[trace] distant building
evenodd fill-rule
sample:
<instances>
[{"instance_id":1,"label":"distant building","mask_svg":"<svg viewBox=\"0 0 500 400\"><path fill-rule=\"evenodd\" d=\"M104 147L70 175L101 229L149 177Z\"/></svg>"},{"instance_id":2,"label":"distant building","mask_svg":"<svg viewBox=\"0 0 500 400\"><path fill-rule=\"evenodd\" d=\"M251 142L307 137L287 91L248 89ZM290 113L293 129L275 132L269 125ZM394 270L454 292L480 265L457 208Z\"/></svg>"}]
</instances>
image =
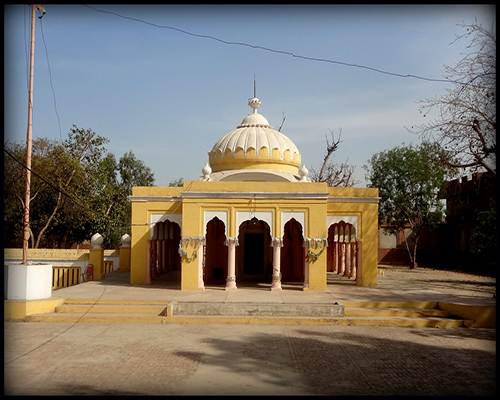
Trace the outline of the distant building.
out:
<instances>
[{"instance_id":1,"label":"distant building","mask_svg":"<svg viewBox=\"0 0 500 400\"><path fill-rule=\"evenodd\" d=\"M450 267L473 266L478 269L477 258L472 252L472 238L476 230L477 220L479 213L489 208L491 199L495 197L495 180L485 173L477 173L472 175L459 178L448 182L443 198L446 202L446 220L434 229L424 228L419 243L417 253L417 261L425 264L446 266ZM389 234L386 226L380 226L379 231L379 244L378 261L382 264L410 264L410 259L404 241L404 236L402 231L397 235ZM410 227L406 227L404 232L412 247L413 235Z\"/></svg>"},{"instance_id":2,"label":"distant building","mask_svg":"<svg viewBox=\"0 0 500 400\"><path fill-rule=\"evenodd\" d=\"M149 284L166 272L179 271L182 290L203 290L206 284L218 285L228 290L236 289L241 281L248 285L268 285L271 290L282 290L282 283L298 284L303 290L326 291L327 271L333 271L349 277L361 286L373 286L377 284L378 216L378 188L330 188L324 183L311 182L306 168L301 163L301 154L296 146L288 137L272 128L265 117L256 111L262 103L256 98L251 98L248 104L253 110L236 128L217 141L209 153L209 161L202 170L202 175L198 181L185 181L182 187L134 187L132 192L131 284Z\"/></svg>"},{"instance_id":3,"label":"distant building","mask_svg":"<svg viewBox=\"0 0 500 400\"><path fill-rule=\"evenodd\" d=\"M464 176L449 182L445 195L447 212L446 221L447 226L448 244L451 256L459 262L465 264L470 263L474 257L471 254L471 239L476 229L477 220L480 212L486 210L490 207L490 202L495 196L495 179L485 173L474 173L470 177Z\"/></svg>"}]
</instances>

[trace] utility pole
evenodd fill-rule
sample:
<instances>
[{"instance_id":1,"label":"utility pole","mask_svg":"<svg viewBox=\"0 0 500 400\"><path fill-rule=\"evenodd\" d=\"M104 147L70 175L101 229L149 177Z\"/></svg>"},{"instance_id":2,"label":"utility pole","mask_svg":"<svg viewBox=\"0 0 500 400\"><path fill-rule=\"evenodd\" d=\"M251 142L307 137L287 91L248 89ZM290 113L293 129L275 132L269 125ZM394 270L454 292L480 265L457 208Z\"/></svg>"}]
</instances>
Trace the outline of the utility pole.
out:
<instances>
[{"instance_id":1,"label":"utility pole","mask_svg":"<svg viewBox=\"0 0 500 400\"><path fill-rule=\"evenodd\" d=\"M32 144L32 115L33 111L32 107L33 103L33 87L34 65L34 52L35 30L35 20L36 10L41 10L43 13L42 17L46 12L42 4L36 4L34 5L30 5L32 8L31 37L30 64L29 87L28 116L27 142L26 151L27 152L26 159L26 174L25 197L25 204L23 226L23 265L27 265L27 256L30 236L29 229L30 194L31 180L31 166Z\"/></svg>"}]
</instances>

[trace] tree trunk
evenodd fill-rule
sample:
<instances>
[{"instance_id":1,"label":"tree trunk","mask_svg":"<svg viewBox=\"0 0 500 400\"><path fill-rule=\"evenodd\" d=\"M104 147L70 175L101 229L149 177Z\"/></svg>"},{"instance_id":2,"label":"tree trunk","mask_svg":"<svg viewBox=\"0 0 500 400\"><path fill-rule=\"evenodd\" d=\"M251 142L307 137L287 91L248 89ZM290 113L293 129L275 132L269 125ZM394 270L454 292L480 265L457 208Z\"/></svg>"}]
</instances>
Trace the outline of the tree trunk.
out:
<instances>
[{"instance_id":1,"label":"tree trunk","mask_svg":"<svg viewBox=\"0 0 500 400\"><path fill-rule=\"evenodd\" d=\"M59 248L64 249L66 248L67 239L68 239L70 231L70 226L67 226L65 232L61 241L59 245Z\"/></svg>"},{"instance_id":2,"label":"tree trunk","mask_svg":"<svg viewBox=\"0 0 500 400\"><path fill-rule=\"evenodd\" d=\"M54 209L51 215L47 221L45 225L41 230L38 235L35 248L38 248L40 241L44 234L44 233L48 228L52 220L55 216L62 202L62 196L61 192L59 192L58 197L55 208Z\"/></svg>"},{"instance_id":3,"label":"tree trunk","mask_svg":"<svg viewBox=\"0 0 500 400\"><path fill-rule=\"evenodd\" d=\"M419 238L419 236L415 235L415 239L413 251L413 260L411 269L413 269L417 267L416 252L417 254L417 246Z\"/></svg>"},{"instance_id":4,"label":"tree trunk","mask_svg":"<svg viewBox=\"0 0 500 400\"><path fill-rule=\"evenodd\" d=\"M404 239L404 240L409 257L410 261L410 268L413 268L414 263L414 259L412 256L412 254L408 245L407 239L405 231L405 228L402 228Z\"/></svg>"}]
</instances>

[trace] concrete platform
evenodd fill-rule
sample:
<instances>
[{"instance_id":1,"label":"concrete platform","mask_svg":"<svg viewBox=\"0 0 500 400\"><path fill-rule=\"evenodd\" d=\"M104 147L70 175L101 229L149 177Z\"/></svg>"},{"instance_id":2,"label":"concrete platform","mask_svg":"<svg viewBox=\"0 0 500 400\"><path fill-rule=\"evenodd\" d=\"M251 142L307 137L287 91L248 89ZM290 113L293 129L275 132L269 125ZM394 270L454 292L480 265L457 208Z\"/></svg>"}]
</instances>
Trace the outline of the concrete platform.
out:
<instances>
[{"instance_id":1,"label":"concrete platform","mask_svg":"<svg viewBox=\"0 0 500 400\"><path fill-rule=\"evenodd\" d=\"M240 282L237 289L228 291L222 286L206 286L204 290L194 291L181 291L179 275L175 273L162 276L150 285L130 285L128 272L118 272L107 273L105 280L87 282L71 287L55 290L48 302L54 306L41 311L27 312L24 320L31 321L73 322L124 322L179 323L301 324L309 325L316 324L402 326L444 326L495 327L496 301L492 299L467 296L452 296L405 282L395 281L380 274L377 287L358 287L352 280L328 272L327 292L304 292L300 283L282 283L282 291L270 291L270 284L262 283ZM4 306L5 310L14 305L6 301Z\"/></svg>"},{"instance_id":2,"label":"concrete platform","mask_svg":"<svg viewBox=\"0 0 500 400\"><path fill-rule=\"evenodd\" d=\"M302 283L282 283L282 291L270 291L271 284L263 283L237 282L238 288L227 292L223 286L206 285L204 290L192 291L180 291L180 279L177 274L165 275L156 280L150 285L130 285L130 276L128 272L120 272L116 271L107 274L104 280L87 282L66 288L59 289L52 292L52 299L92 299L102 301L110 300L154 302L165 304L172 301L194 301L231 303L246 302L281 303L331 303L338 302L343 304L356 302L369 303L396 302L444 302L468 305L491 306L496 306L496 299L492 298L466 296L456 296L425 288L406 281L397 281L382 275L378 275L378 285L374 287L364 287L356 286L354 281L328 272L327 283L327 292L316 292L302 291Z\"/></svg>"},{"instance_id":3,"label":"concrete platform","mask_svg":"<svg viewBox=\"0 0 500 400\"><path fill-rule=\"evenodd\" d=\"M210 302L208 303L200 301L175 301L169 304L172 308L172 315L191 315L206 316L210 315L223 316L281 316L308 317L344 317L344 306L336 302L314 303L274 303L252 302L232 302L228 303L224 302Z\"/></svg>"}]
</instances>

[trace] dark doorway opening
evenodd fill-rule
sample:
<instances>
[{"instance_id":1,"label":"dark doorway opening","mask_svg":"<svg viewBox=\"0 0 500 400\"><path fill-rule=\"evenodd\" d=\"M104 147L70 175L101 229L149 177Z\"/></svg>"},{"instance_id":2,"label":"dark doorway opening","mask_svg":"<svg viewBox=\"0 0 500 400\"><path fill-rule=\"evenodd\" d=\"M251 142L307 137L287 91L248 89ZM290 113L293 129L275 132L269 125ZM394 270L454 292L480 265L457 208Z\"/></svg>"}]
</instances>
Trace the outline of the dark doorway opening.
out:
<instances>
[{"instance_id":1,"label":"dark doorway opening","mask_svg":"<svg viewBox=\"0 0 500 400\"><path fill-rule=\"evenodd\" d=\"M272 265L272 254L270 228L266 222L253 218L240 224L238 240L240 245L236 247L236 277L237 281L246 281L267 283L271 281Z\"/></svg>"},{"instance_id":2,"label":"dark doorway opening","mask_svg":"<svg viewBox=\"0 0 500 400\"><path fill-rule=\"evenodd\" d=\"M281 250L281 264L282 282L304 283L305 274L305 267L303 249L303 240L302 225L293 218L285 224L284 229L283 246Z\"/></svg>"},{"instance_id":3,"label":"dark doorway opening","mask_svg":"<svg viewBox=\"0 0 500 400\"><path fill-rule=\"evenodd\" d=\"M204 275L203 277L204 283L213 284L218 284L225 285L228 272L228 249L225 243L226 238L225 231L225 223L216 217L215 217L207 223Z\"/></svg>"},{"instance_id":4,"label":"dark doorway opening","mask_svg":"<svg viewBox=\"0 0 500 400\"><path fill-rule=\"evenodd\" d=\"M264 259L264 233L245 233L244 238L245 247L244 254L244 266L243 270L245 275L260 275L264 274L265 270Z\"/></svg>"}]
</instances>

